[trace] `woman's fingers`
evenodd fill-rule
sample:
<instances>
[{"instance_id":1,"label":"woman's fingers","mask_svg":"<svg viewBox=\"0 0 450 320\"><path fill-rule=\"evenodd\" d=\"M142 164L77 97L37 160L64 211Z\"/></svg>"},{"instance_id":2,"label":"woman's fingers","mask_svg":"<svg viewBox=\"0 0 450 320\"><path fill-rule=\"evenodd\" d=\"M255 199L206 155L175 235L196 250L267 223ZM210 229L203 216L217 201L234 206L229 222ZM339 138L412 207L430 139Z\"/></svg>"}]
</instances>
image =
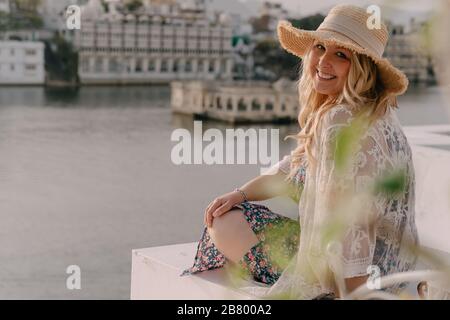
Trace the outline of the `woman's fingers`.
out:
<instances>
[{"instance_id":1,"label":"woman's fingers","mask_svg":"<svg viewBox=\"0 0 450 320\"><path fill-rule=\"evenodd\" d=\"M210 227L212 223L212 214L222 203L222 201L217 199L213 201L212 205L210 205L206 212L206 225Z\"/></svg>"},{"instance_id":2,"label":"woman's fingers","mask_svg":"<svg viewBox=\"0 0 450 320\"><path fill-rule=\"evenodd\" d=\"M210 207L212 206L215 201L215 200L211 202L210 203L205 210L204 215L204 224L207 225L207 218Z\"/></svg>"},{"instance_id":3,"label":"woman's fingers","mask_svg":"<svg viewBox=\"0 0 450 320\"><path fill-rule=\"evenodd\" d=\"M228 202L225 203L214 211L212 215L213 217L217 217L220 216L230 210L231 207L230 202L226 201Z\"/></svg>"}]
</instances>

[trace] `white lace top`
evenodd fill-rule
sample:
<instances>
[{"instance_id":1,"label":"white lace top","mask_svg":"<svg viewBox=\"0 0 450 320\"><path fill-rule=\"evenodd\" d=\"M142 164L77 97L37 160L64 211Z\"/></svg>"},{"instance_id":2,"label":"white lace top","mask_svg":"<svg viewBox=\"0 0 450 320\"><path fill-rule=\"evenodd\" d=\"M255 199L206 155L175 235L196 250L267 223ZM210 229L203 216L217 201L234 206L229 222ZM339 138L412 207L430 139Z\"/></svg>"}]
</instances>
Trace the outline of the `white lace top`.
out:
<instances>
[{"instance_id":1,"label":"white lace top","mask_svg":"<svg viewBox=\"0 0 450 320\"><path fill-rule=\"evenodd\" d=\"M351 121L355 119L354 113L348 106L338 105L325 114L315 138L313 153L318 162L316 167L306 165L306 173L305 184L299 202L300 240L298 251L277 282L271 287L247 287L248 291L258 296L277 294L288 294L291 299L308 299L334 290L333 280L368 275L368 267L373 266L379 271L381 276L412 269L416 262L416 257L409 248L418 244L418 240L414 217L415 213L415 177L410 146L398 120L395 110L390 108L383 118L379 119L360 135L355 135ZM286 156L278 165L281 171L287 174L290 168L290 156ZM354 152L348 152L350 162L345 162L348 146L354 146ZM400 284L387 289L394 292L403 286Z\"/></svg>"}]
</instances>

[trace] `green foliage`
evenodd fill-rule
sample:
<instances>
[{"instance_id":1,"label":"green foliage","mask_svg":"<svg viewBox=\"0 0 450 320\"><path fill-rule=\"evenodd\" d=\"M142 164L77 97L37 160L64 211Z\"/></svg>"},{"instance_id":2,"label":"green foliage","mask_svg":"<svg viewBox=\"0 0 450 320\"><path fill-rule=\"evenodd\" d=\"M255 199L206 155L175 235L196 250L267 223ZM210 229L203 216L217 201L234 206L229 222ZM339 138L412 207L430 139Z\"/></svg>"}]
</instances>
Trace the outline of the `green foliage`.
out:
<instances>
[{"instance_id":1,"label":"green foliage","mask_svg":"<svg viewBox=\"0 0 450 320\"><path fill-rule=\"evenodd\" d=\"M299 19L291 19L290 21L294 27L306 30L316 30L323 21L325 17L326 16L324 16L320 14L315 14L317 15L309 16Z\"/></svg>"},{"instance_id":2,"label":"green foliage","mask_svg":"<svg viewBox=\"0 0 450 320\"><path fill-rule=\"evenodd\" d=\"M142 0L129 0L125 2L125 7L128 11L133 12L137 10L143 5Z\"/></svg>"},{"instance_id":3,"label":"green foliage","mask_svg":"<svg viewBox=\"0 0 450 320\"><path fill-rule=\"evenodd\" d=\"M285 77L295 81L299 78L299 74L301 62L300 58L288 52L282 48L277 40L268 40L263 40L256 44L253 54L255 59L255 67L259 66L274 73L279 77ZM294 19L290 20L293 26L308 30L315 30L323 20L324 16L318 14L310 16L300 19ZM253 27L256 32L262 32L267 31L268 20L264 16L252 21Z\"/></svg>"},{"instance_id":4,"label":"green foliage","mask_svg":"<svg viewBox=\"0 0 450 320\"><path fill-rule=\"evenodd\" d=\"M294 80L298 78L298 74L300 63L300 59L284 50L280 45L278 41L274 40L264 40L256 44L253 54L255 59L255 67L260 66L267 70L269 70L275 74L280 77L286 77Z\"/></svg>"},{"instance_id":5,"label":"green foliage","mask_svg":"<svg viewBox=\"0 0 450 320\"><path fill-rule=\"evenodd\" d=\"M396 169L382 177L376 184L376 191L386 195L390 197L394 197L398 195L403 193L407 186L407 175L405 170L401 168L396 168Z\"/></svg>"},{"instance_id":6,"label":"green foliage","mask_svg":"<svg viewBox=\"0 0 450 320\"><path fill-rule=\"evenodd\" d=\"M42 18L38 14L30 12L21 14L9 14L4 12L0 12L0 31L16 30L25 29L37 29L42 28L44 24Z\"/></svg>"},{"instance_id":7,"label":"green foliage","mask_svg":"<svg viewBox=\"0 0 450 320\"><path fill-rule=\"evenodd\" d=\"M46 70L50 79L55 80L76 81L78 72L78 56L72 45L63 38L59 34L55 34L55 35L50 43L46 43L45 60ZM52 51L51 47L56 48Z\"/></svg>"}]
</instances>

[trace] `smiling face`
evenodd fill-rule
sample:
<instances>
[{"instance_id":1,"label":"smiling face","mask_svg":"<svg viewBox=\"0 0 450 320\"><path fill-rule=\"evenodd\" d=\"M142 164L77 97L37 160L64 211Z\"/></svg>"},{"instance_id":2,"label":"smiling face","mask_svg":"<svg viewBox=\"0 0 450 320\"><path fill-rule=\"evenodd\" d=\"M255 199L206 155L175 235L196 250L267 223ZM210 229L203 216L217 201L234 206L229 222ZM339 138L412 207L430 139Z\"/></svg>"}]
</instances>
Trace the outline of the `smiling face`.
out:
<instances>
[{"instance_id":1,"label":"smiling face","mask_svg":"<svg viewBox=\"0 0 450 320\"><path fill-rule=\"evenodd\" d=\"M337 95L342 92L347 79L351 64L351 51L332 44L326 44L316 40L311 48L310 57L309 70L311 77L313 80L315 90L320 93L325 95L332 96Z\"/></svg>"}]
</instances>

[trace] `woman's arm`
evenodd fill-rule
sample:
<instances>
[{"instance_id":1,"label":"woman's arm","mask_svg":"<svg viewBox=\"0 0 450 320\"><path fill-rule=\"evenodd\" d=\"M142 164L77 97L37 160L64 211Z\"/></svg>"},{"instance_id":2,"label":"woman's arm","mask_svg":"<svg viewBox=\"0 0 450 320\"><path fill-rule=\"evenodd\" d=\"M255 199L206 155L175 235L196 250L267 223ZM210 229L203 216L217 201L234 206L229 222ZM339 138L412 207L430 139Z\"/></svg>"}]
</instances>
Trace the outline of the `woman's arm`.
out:
<instances>
[{"instance_id":1,"label":"woman's arm","mask_svg":"<svg viewBox=\"0 0 450 320\"><path fill-rule=\"evenodd\" d=\"M249 181L241 187L239 189L243 191L247 195L247 200L252 201L262 201L270 199L275 197L289 194L293 186L286 179L286 174L279 169L275 174L269 174L261 175Z\"/></svg>"},{"instance_id":2,"label":"woman's arm","mask_svg":"<svg viewBox=\"0 0 450 320\"><path fill-rule=\"evenodd\" d=\"M261 175L249 181L240 188L246 195L248 201L261 201L282 195L288 195L293 187L286 179L286 173L276 168L272 168L269 172L270 174ZM233 191L216 198L208 206L205 211L204 220L205 225L212 226L213 219L227 212L235 205L244 201L243 195L237 191ZM272 170L276 170L274 174Z\"/></svg>"}]
</instances>

